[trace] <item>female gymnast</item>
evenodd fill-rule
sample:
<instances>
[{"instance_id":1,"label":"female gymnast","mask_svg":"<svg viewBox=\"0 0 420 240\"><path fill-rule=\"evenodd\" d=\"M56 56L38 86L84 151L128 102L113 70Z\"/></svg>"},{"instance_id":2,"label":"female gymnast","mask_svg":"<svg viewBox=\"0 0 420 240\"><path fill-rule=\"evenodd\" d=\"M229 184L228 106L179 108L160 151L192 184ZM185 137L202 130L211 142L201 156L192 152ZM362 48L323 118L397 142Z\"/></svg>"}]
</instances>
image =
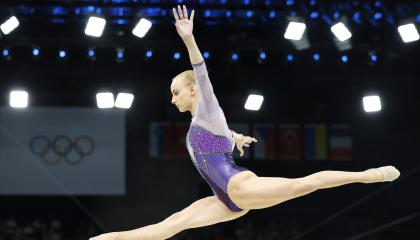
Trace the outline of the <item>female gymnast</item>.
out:
<instances>
[{"instance_id":1,"label":"female gymnast","mask_svg":"<svg viewBox=\"0 0 420 240\"><path fill-rule=\"evenodd\" d=\"M158 240L167 239L184 230L206 226L239 218L254 209L262 209L277 205L285 201L305 195L320 189L330 188L352 183L371 183L392 181L399 177L399 172L394 166L386 166L357 172L335 171L323 171L299 178L261 177L242 167L237 166L232 158L232 152L234 145L232 133L229 129L223 112L219 105L208 76L205 63L193 36L193 29L194 9L189 18L187 8L178 6L173 12L176 23L176 30L187 48L193 69L182 73L173 78L171 86L172 102L181 112L189 111L192 115L191 125L187 134L187 147L192 160L200 174L212 188L214 195L199 200L182 210L173 214L159 223L128 231L106 233L90 239L93 240ZM248 145L256 139L249 137L239 136L238 141Z\"/></svg>"}]
</instances>

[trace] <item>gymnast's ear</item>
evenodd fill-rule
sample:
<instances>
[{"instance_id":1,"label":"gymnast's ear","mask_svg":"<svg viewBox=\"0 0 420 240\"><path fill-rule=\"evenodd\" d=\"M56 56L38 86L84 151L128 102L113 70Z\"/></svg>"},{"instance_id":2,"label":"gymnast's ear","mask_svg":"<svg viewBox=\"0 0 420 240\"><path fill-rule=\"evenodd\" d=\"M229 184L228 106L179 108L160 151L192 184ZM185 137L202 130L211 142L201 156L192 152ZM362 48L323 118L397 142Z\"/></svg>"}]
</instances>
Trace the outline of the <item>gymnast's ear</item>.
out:
<instances>
[{"instance_id":1,"label":"gymnast's ear","mask_svg":"<svg viewBox=\"0 0 420 240\"><path fill-rule=\"evenodd\" d=\"M197 93L197 91L196 84L193 84L189 86L190 91L192 96L196 95Z\"/></svg>"}]
</instances>

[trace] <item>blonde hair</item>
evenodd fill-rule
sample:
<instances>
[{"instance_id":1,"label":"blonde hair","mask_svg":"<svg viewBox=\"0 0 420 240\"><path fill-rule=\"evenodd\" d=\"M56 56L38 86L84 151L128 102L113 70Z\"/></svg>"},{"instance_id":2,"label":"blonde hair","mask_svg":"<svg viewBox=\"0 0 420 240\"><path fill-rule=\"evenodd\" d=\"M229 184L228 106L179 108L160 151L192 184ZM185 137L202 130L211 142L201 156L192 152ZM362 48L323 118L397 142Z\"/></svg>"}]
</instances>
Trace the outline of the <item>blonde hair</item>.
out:
<instances>
[{"instance_id":1,"label":"blonde hair","mask_svg":"<svg viewBox=\"0 0 420 240\"><path fill-rule=\"evenodd\" d=\"M187 70L177 75L173 80L177 78L182 78L185 85L186 86L188 87L194 84L196 84L195 80L195 76L193 70Z\"/></svg>"}]
</instances>

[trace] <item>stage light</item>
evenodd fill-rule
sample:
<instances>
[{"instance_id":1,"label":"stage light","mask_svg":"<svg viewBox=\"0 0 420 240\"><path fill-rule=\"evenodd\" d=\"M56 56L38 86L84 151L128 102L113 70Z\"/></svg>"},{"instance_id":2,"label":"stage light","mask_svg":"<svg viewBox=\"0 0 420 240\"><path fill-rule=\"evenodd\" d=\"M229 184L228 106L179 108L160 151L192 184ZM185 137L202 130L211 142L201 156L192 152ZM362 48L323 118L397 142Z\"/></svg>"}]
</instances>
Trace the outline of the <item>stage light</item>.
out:
<instances>
[{"instance_id":1,"label":"stage light","mask_svg":"<svg viewBox=\"0 0 420 240\"><path fill-rule=\"evenodd\" d=\"M250 94L247 99L245 104L244 107L247 110L251 110L255 111L259 110L263 102L264 98L263 96L254 94Z\"/></svg>"},{"instance_id":2,"label":"stage light","mask_svg":"<svg viewBox=\"0 0 420 240\"><path fill-rule=\"evenodd\" d=\"M32 53L33 57L38 57L40 54L40 49L36 47L34 49L33 47Z\"/></svg>"},{"instance_id":3,"label":"stage light","mask_svg":"<svg viewBox=\"0 0 420 240\"><path fill-rule=\"evenodd\" d=\"M377 62L378 59L376 55L374 54L373 53L370 57L370 60L373 62Z\"/></svg>"},{"instance_id":4,"label":"stage light","mask_svg":"<svg viewBox=\"0 0 420 240\"><path fill-rule=\"evenodd\" d=\"M152 58L153 56L153 51L151 50L147 50L145 53L145 57L148 58Z\"/></svg>"},{"instance_id":5,"label":"stage light","mask_svg":"<svg viewBox=\"0 0 420 240\"><path fill-rule=\"evenodd\" d=\"M3 57L9 57L10 55L10 53L8 49L3 49L2 53Z\"/></svg>"},{"instance_id":6,"label":"stage light","mask_svg":"<svg viewBox=\"0 0 420 240\"><path fill-rule=\"evenodd\" d=\"M262 63L264 63L267 57L267 55L265 51L259 51L258 55L257 62L261 64Z\"/></svg>"},{"instance_id":7,"label":"stage light","mask_svg":"<svg viewBox=\"0 0 420 240\"><path fill-rule=\"evenodd\" d=\"M132 33L134 35L140 38L143 38L145 36L152 26L152 22L144 18L142 18L133 30Z\"/></svg>"},{"instance_id":8,"label":"stage light","mask_svg":"<svg viewBox=\"0 0 420 240\"><path fill-rule=\"evenodd\" d=\"M115 59L117 63L121 63L124 62L125 58L125 50L124 48L118 47L117 49L116 47Z\"/></svg>"},{"instance_id":9,"label":"stage light","mask_svg":"<svg viewBox=\"0 0 420 240\"><path fill-rule=\"evenodd\" d=\"M95 57L95 51L93 49L89 49L88 52L88 56L91 57Z\"/></svg>"},{"instance_id":10,"label":"stage light","mask_svg":"<svg viewBox=\"0 0 420 240\"><path fill-rule=\"evenodd\" d=\"M174 51L173 58L175 60L179 60L181 58L181 54L180 53L176 51L175 53Z\"/></svg>"},{"instance_id":11,"label":"stage light","mask_svg":"<svg viewBox=\"0 0 420 240\"><path fill-rule=\"evenodd\" d=\"M266 53L264 52L260 52L259 55L259 59L261 60L265 60L266 58Z\"/></svg>"},{"instance_id":12,"label":"stage light","mask_svg":"<svg viewBox=\"0 0 420 240\"><path fill-rule=\"evenodd\" d=\"M91 61L95 61L96 59L96 53L94 48L88 48L87 51L87 58Z\"/></svg>"},{"instance_id":13,"label":"stage light","mask_svg":"<svg viewBox=\"0 0 420 240\"><path fill-rule=\"evenodd\" d=\"M331 30L337 39L343 42L351 38L352 36L351 32L348 29L342 22L339 22L337 23L331 27Z\"/></svg>"},{"instance_id":14,"label":"stage light","mask_svg":"<svg viewBox=\"0 0 420 240\"><path fill-rule=\"evenodd\" d=\"M90 17L86 26L85 30L85 34L91 36L96 37L100 37L103 33L104 28L106 24L106 20L102 18L96 17Z\"/></svg>"},{"instance_id":15,"label":"stage light","mask_svg":"<svg viewBox=\"0 0 420 240\"><path fill-rule=\"evenodd\" d=\"M375 20L379 20L382 19L382 15L383 17L382 13L378 12L374 14L374 18Z\"/></svg>"},{"instance_id":16,"label":"stage light","mask_svg":"<svg viewBox=\"0 0 420 240\"><path fill-rule=\"evenodd\" d=\"M210 57L210 53L208 51L204 51L206 52L203 52L203 55L204 59L209 59Z\"/></svg>"},{"instance_id":17,"label":"stage light","mask_svg":"<svg viewBox=\"0 0 420 240\"><path fill-rule=\"evenodd\" d=\"M320 59L320 55L317 53L316 52L313 56L313 60L316 62L318 62Z\"/></svg>"},{"instance_id":18,"label":"stage light","mask_svg":"<svg viewBox=\"0 0 420 240\"><path fill-rule=\"evenodd\" d=\"M341 62L345 63L349 62L347 61L349 60L347 55L342 55L340 59L341 59Z\"/></svg>"},{"instance_id":19,"label":"stage light","mask_svg":"<svg viewBox=\"0 0 420 240\"><path fill-rule=\"evenodd\" d=\"M58 55L60 59L64 59L67 55L66 51L64 50L60 50L58 54Z\"/></svg>"},{"instance_id":20,"label":"stage light","mask_svg":"<svg viewBox=\"0 0 420 240\"><path fill-rule=\"evenodd\" d=\"M97 107L102 109L103 108L113 108L114 106L114 98L113 93L109 92L102 92L96 94Z\"/></svg>"},{"instance_id":21,"label":"stage light","mask_svg":"<svg viewBox=\"0 0 420 240\"><path fill-rule=\"evenodd\" d=\"M204 16L208 18L211 16L211 11L209 10L205 10L204 12Z\"/></svg>"},{"instance_id":22,"label":"stage light","mask_svg":"<svg viewBox=\"0 0 420 240\"><path fill-rule=\"evenodd\" d=\"M13 31L15 29L19 26L19 22L17 18L14 16L12 16L2 24L0 26L1 31L6 35Z\"/></svg>"},{"instance_id":23,"label":"stage light","mask_svg":"<svg viewBox=\"0 0 420 240\"><path fill-rule=\"evenodd\" d=\"M420 37L418 32L414 24L413 23L409 23L409 24L402 25L398 27L398 31L402 39L405 43L411 42L419 40Z\"/></svg>"},{"instance_id":24,"label":"stage light","mask_svg":"<svg viewBox=\"0 0 420 240\"><path fill-rule=\"evenodd\" d=\"M363 107L365 112L376 112L381 111L382 108L381 103L380 97L377 95L369 95L371 96L367 96L363 97Z\"/></svg>"},{"instance_id":25,"label":"stage light","mask_svg":"<svg viewBox=\"0 0 420 240\"><path fill-rule=\"evenodd\" d=\"M115 107L120 108L122 108L127 109L131 107L134 97L134 95L133 94L125 93L119 93L117 96L115 104Z\"/></svg>"},{"instance_id":26,"label":"stage light","mask_svg":"<svg viewBox=\"0 0 420 240\"><path fill-rule=\"evenodd\" d=\"M270 10L269 17L271 18L275 18L276 17L276 13L273 9L271 12Z\"/></svg>"},{"instance_id":27,"label":"stage light","mask_svg":"<svg viewBox=\"0 0 420 240\"><path fill-rule=\"evenodd\" d=\"M239 55L235 52L234 51L231 55L231 60L233 61L237 61L239 59Z\"/></svg>"},{"instance_id":28,"label":"stage light","mask_svg":"<svg viewBox=\"0 0 420 240\"><path fill-rule=\"evenodd\" d=\"M292 62L294 60L294 56L292 54L288 54L287 56L287 60L288 62Z\"/></svg>"},{"instance_id":29,"label":"stage light","mask_svg":"<svg viewBox=\"0 0 420 240\"><path fill-rule=\"evenodd\" d=\"M285 40L286 39L293 40L300 40L305 32L306 26L304 23L298 22L290 22L288 25L288 26L284 35Z\"/></svg>"},{"instance_id":30,"label":"stage light","mask_svg":"<svg viewBox=\"0 0 420 240\"><path fill-rule=\"evenodd\" d=\"M10 98L9 105L13 108L26 108L28 105L28 94L26 91L16 90L15 90L10 92Z\"/></svg>"},{"instance_id":31,"label":"stage light","mask_svg":"<svg viewBox=\"0 0 420 240\"><path fill-rule=\"evenodd\" d=\"M355 12L352 17L353 21L358 24L361 24L361 16L360 12Z\"/></svg>"},{"instance_id":32,"label":"stage light","mask_svg":"<svg viewBox=\"0 0 420 240\"><path fill-rule=\"evenodd\" d=\"M295 1L293 0L287 0L286 3L287 6L290 6L294 5Z\"/></svg>"},{"instance_id":33,"label":"stage light","mask_svg":"<svg viewBox=\"0 0 420 240\"><path fill-rule=\"evenodd\" d=\"M301 51L310 48L310 44L308 36L305 30L306 28L306 24L304 23L304 19L300 17L296 17L289 16L287 19L289 23L286 29L284 36L285 39L289 39L296 50Z\"/></svg>"},{"instance_id":34,"label":"stage light","mask_svg":"<svg viewBox=\"0 0 420 240\"><path fill-rule=\"evenodd\" d=\"M315 19L319 17L319 13L315 11L313 13L312 11L310 15L311 19Z\"/></svg>"}]
</instances>

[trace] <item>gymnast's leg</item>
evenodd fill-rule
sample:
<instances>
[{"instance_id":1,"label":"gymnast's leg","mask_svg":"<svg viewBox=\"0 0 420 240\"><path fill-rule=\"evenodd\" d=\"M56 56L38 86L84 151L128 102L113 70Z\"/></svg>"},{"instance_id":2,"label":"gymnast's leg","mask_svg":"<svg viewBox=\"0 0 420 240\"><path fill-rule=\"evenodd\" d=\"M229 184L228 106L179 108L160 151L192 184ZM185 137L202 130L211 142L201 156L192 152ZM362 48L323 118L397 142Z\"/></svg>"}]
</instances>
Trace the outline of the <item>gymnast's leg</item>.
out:
<instances>
[{"instance_id":1,"label":"gymnast's leg","mask_svg":"<svg viewBox=\"0 0 420 240\"><path fill-rule=\"evenodd\" d=\"M246 209L258 209L270 207L285 201L302 196L320 189L330 188L352 183L371 183L395 180L400 174L398 170L391 166L376 168L358 172L334 171L322 171L300 178L259 177L250 171L242 172L232 177L228 184L228 194L232 200L239 208Z\"/></svg>"},{"instance_id":2,"label":"gymnast's leg","mask_svg":"<svg viewBox=\"0 0 420 240\"><path fill-rule=\"evenodd\" d=\"M111 238L114 240L160 240L167 239L184 230L192 228L196 228L215 224L221 222L229 221L240 217L246 214L250 210L243 210L239 212L234 212L227 208L224 203L219 200L215 195L198 200L183 210L173 214L164 220L156 224L150 225L140 228L128 231L112 233L116 236ZM110 239L101 235L90 240Z\"/></svg>"}]
</instances>

